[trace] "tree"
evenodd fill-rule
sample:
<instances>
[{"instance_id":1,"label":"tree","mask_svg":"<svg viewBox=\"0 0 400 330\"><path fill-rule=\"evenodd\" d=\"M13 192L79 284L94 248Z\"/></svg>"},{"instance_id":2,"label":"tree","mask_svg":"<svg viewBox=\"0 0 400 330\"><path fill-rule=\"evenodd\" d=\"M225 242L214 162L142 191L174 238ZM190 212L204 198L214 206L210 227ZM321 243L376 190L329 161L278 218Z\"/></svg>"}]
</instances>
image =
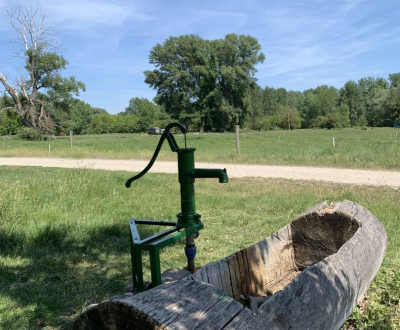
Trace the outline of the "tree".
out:
<instances>
[{"instance_id":1,"label":"tree","mask_svg":"<svg viewBox=\"0 0 400 330\"><path fill-rule=\"evenodd\" d=\"M340 91L340 103L345 103L349 108L349 112L350 125L354 126L359 125L358 120L361 115L365 115L365 109L363 96L362 91L357 84L353 81L348 81Z\"/></svg>"},{"instance_id":2,"label":"tree","mask_svg":"<svg viewBox=\"0 0 400 330\"><path fill-rule=\"evenodd\" d=\"M50 104L50 108L52 119L55 121L58 132L67 132L71 130L76 134L84 134L89 132L91 127L92 122L94 115L99 114L107 114L106 110L98 108L92 108L89 104L77 99L71 98L67 99L60 103L58 102L54 102Z\"/></svg>"},{"instance_id":3,"label":"tree","mask_svg":"<svg viewBox=\"0 0 400 330\"><path fill-rule=\"evenodd\" d=\"M214 120L225 118L225 120L220 122L220 126L224 129L232 129L236 123L242 125L247 115L244 103L248 89L255 88L256 81L255 74L257 71L255 65L264 61L265 56L261 51L261 47L255 37L233 34L229 34L223 39L215 40L211 42L213 56L216 60L217 66L217 81L216 88L223 97L215 103ZM219 116L220 109L222 116Z\"/></svg>"},{"instance_id":4,"label":"tree","mask_svg":"<svg viewBox=\"0 0 400 330\"><path fill-rule=\"evenodd\" d=\"M301 126L301 118L298 113L296 109L288 107L289 106L280 106L278 111L276 115L274 116L275 118L275 124L279 127L283 129L289 129L289 125L290 125L290 129L294 129L302 127Z\"/></svg>"},{"instance_id":5,"label":"tree","mask_svg":"<svg viewBox=\"0 0 400 330\"><path fill-rule=\"evenodd\" d=\"M195 35L185 35L178 37L169 37L162 45L158 44L151 50L149 58L151 63L156 67L153 71L145 71L145 81L158 92L154 100L159 105L164 106L168 114L187 125L194 124L200 126L204 126L206 121L208 105L208 98L213 89L213 85L216 78L215 70L211 68L212 64L210 60L210 43Z\"/></svg>"},{"instance_id":6,"label":"tree","mask_svg":"<svg viewBox=\"0 0 400 330\"><path fill-rule=\"evenodd\" d=\"M265 87L264 92L264 97L263 101L264 107L264 113L267 115L275 115L278 110L278 98L277 93L275 89L270 87Z\"/></svg>"},{"instance_id":7,"label":"tree","mask_svg":"<svg viewBox=\"0 0 400 330\"><path fill-rule=\"evenodd\" d=\"M251 128L257 130L270 130L272 125L270 117L266 116L262 116L264 117L259 117L255 119L252 123Z\"/></svg>"},{"instance_id":8,"label":"tree","mask_svg":"<svg viewBox=\"0 0 400 330\"><path fill-rule=\"evenodd\" d=\"M350 125L350 121L349 116L350 112L349 108L346 103L341 103L337 108L337 110L336 111L339 116L341 125L343 127L349 127Z\"/></svg>"},{"instance_id":9,"label":"tree","mask_svg":"<svg viewBox=\"0 0 400 330\"><path fill-rule=\"evenodd\" d=\"M95 134L114 133L116 132L117 120L117 116L113 115L115 116L105 113L101 113L103 114L97 114L93 116L93 119L91 125L92 126L90 132Z\"/></svg>"},{"instance_id":10,"label":"tree","mask_svg":"<svg viewBox=\"0 0 400 330\"><path fill-rule=\"evenodd\" d=\"M299 108L304 119L304 127L326 127L327 120L328 117L335 118L334 114L337 112L338 95L338 91L332 86L323 85L313 89L305 90L303 98L299 98Z\"/></svg>"},{"instance_id":11,"label":"tree","mask_svg":"<svg viewBox=\"0 0 400 330\"><path fill-rule=\"evenodd\" d=\"M173 118L181 121L185 124L201 130L205 128L228 129L239 123L243 123L247 111L245 99L249 89L254 87L256 80L254 76L256 71L255 65L263 60L264 56L260 51L260 46L255 38L248 36L229 34L225 38L211 41L205 40L195 35L187 35L169 38L162 44L157 44L150 53L150 63L157 67L152 71L145 71L146 82L158 92L154 100L158 105L162 105Z\"/></svg>"},{"instance_id":12,"label":"tree","mask_svg":"<svg viewBox=\"0 0 400 330\"><path fill-rule=\"evenodd\" d=\"M12 10L7 8L8 19L12 27L17 33L17 43L22 46L22 50L18 55L24 63L24 68L27 74L21 74L14 85L10 85L7 80L5 75L0 72L0 80L6 92L10 95L13 100L14 104L13 108L23 120L25 126L46 131L51 130L55 127L50 115L49 104L69 97L73 94L78 95L80 90L85 90L84 84L78 81L73 77L65 78L61 76L60 71L64 69L68 63L66 59L54 51L55 47L55 42L51 38L52 28L45 25L45 16L40 14L39 8L29 8L19 7Z\"/></svg>"},{"instance_id":13,"label":"tree","mask_svg":"<svg viewBox=\"0 0 400 330\"><path fill-rule=\"evenodd\" d=\"M390 117L390 125L392 125L400 122L400 86L396 88L391 88L390 91L389 97L388 97L386 106Z\"/></svg>"},{"instance_id":14,"label":"tree","mask_svg":"<svg viewBox=\"0 0 400 330\"><path fill-rule=\"evenodd\" d=\"M247 91L243 101L245 109L246 114L245 121L245 126L249 126L251 127L255 119L264 116L263 106L264 96L264 90L256 83L253 88L249 88Z\"/></svg>"},{"instance_id":15,"label":"tree","mask_svg":"<svg viewBox=\"0 0 400 330\"><path fill-rule=\"evenodd\" d=\"M370 77L366 78L363 78L358 81L358 85L363 95L363 99L365 110L365 116L369 126L376 126L377 122L376 114L373 112L377 110L376 107L377 103L376 98L380 98L382 95L381 91L389 88L389 84L387 80L383 78L377 78Z\"/></svg>"},{"instance_id":16,"label":"tree","mask_svg":"<svg viewBox=\"0 0 400 330\"><path fill-rule=\"evenodd\" d=\"M400 86L400 73L395 73L393 74L389 74L389 79L391 88L399 88Z\"/></svg>"},{"instance_id":17,"label":"tree","mask_svg":"<svg viewBox=\"0 0 400 330\"><path fill-rule=\"evenodd\" d=\"M155 104L144 98L135 97L130 99L128 107L125 110L121 115L135 115L137 119L136 127L139 131L144 132L151 126L162 127L166 126L171 120L167 113L163 109L162 107Z\"/></svg>"},{"instance_id":18,"label":"tree","mask_svg":"<svg viewBox=\"0 0 400 330\"><path fill-rule=\"evenodd\" d=\"M277 101L278 105L285 106L289 105L288 104L288 93L286 89L284 88L278 88L277 90L276 88Z\"/></svg>"}]
</instances>

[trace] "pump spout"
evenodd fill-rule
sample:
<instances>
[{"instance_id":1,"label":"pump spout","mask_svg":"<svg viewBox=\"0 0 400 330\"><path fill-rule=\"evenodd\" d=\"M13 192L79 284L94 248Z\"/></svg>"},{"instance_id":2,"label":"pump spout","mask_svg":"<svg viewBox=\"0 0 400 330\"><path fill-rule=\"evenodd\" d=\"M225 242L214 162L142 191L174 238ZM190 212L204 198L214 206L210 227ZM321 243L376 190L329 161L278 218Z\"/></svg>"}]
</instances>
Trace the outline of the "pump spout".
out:
<instances>
[{"instance_id":1,"label":"pump spout","mask_svg":"<svg viewBox=\"0 0 400 330\"><path fill-rule=\"evenodd\" d=\"M222 183L228 183L228 177L226 169L194 169L192 177L195 178L219 178L219 182Z\"/></svg>"}]
</instances>

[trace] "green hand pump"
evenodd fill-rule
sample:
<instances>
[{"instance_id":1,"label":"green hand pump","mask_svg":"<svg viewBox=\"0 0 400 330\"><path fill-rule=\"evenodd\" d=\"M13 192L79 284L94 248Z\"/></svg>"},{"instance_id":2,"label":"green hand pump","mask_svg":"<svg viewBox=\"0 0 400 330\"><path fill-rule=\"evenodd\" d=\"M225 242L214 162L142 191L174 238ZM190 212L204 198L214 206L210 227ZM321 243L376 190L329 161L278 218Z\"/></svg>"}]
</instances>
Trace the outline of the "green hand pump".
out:
<instances>
[{"instance_id":1,"label":"green hand pump","mask_svg":"<svg viewBox=\"0 0 400 330\"><path fill-rule=\"evenodd\" d=\"M200 231L204 226L201 220L201 216L196 213L194 182L196 178L218 178L220 183L228 183L228 178L226 169L203 169L195 168L194 161L194 156L195 148L187 148L186 143L186 136L187 128L179 123L171 123L166 127L164 132L149 163L142 172L131 178L126 183L126 187L129 188L132 182L140 178L148 172L154 163L156 159L164 141L167 140L172 151L177 153L178 159L178 177L180 185L181 203L181 211L177 216L177 222L134 219L129 219L130 229L133 283L135 288L139 291L144 291L142 260L142 251L146 250L150 253L151 283L151 288L161 284L161 276L159 251L166 246L174 243L181 239L186 238L185 254L188 262L187 269L193 272L195 268L195 262L196 248L194 240L198 237ZM141 224L146 225L166 226L170 228L142 240L136 226ZM185 148L179 148L175 139L170 130L177 127L184 135L185 139Z\"/></svg>"}]
</instances>

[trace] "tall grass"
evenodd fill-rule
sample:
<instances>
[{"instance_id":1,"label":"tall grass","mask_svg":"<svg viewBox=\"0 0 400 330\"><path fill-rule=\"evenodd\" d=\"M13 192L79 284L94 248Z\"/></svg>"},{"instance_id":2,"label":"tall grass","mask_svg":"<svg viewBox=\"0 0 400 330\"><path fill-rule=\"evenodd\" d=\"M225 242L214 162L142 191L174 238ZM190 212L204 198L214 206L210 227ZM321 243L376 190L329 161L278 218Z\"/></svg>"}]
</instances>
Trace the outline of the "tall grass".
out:
<instances>
[{"instance_id":1,"label":"tall grass","mask_svg":"<svg viewBox=\"0 0 400 330\"><path fill-rule=\"evenodd\" d=\"M175 175L150 174L135 182L131 189L124 188L127 173L72 169L0 167L0 329L35 329L47 326L47 329L69 329L72 323L86 305L123 292L125 285L131 282L128 219L135 218L174 220L179 210L179 186ZM385 294L396 297L393 287L400 288L393 279L400 264L400 209L398 205L400 191L388 188L358 187L318 183L255 179L233 179L227 184L219 184L217 180L207 179L196 181L198 211L202 216L205 226L196 242L198 249L196 260L197 266L220 259L269 235L289 222L297 215L319 202L348 199L359 202L375 214L384 223L389 239L386 260L382 272L374 283ZM184 241L161 251L162 269L185 266ZM391 320L399 316L394 303L385 306L384 315ZM365 321L364 315L355 315L351 322L358 325ZM383 329L382 322L375 321L374 325Z\"/></svg>"},{"instance_id":2,"label":"tall grass","mask_svg":"<svg viewBox=\"0 0 400 330\"><path fill-rule=\"evenodd\" d=\"M187 140L188 146L197 147L196 161L254 164L289 165L323 166L331 167L377 169L400 170L400 131L393 128L377 128L364 130L358 129L326 130L306 130L241 133L241 156L236 155L235 137L233 133L227 133L187 134ZM15 137L4 138L0 147L0 157L35 157L98 158L140 159L150 159L159 140L159 136L150 136L139 134L112 134L108 135L74 136L74 148L70 148L69 138L60 137L55 140L36 142L23 141ZM175 160L177 156L169 151L166 144L159 156L159 160ZM184 145L183 136L176 136L180 147ZM331 141L335 138L335 148ZM49 143L51 147L49 153Z\"/></svg>"}]
</instances>

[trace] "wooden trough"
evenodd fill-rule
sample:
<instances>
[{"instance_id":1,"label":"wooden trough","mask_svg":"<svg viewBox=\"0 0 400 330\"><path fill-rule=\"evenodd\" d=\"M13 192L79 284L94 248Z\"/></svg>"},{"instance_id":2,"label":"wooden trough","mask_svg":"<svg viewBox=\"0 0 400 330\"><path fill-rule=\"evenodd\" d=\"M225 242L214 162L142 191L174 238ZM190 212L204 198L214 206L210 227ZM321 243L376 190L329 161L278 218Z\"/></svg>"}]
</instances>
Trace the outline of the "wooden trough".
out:
<instances>
[{"instance_id":1,"label":"wooden trough","mask_svg":"<svg viewBox=\"0 0 400 330\"><path fill-rule=\"evenodd\" d=\"M74 324L74 330L93 329L133 329L137 330L160 329L211 329L215 330L276 329L339 329L351 313L361 299L379 268L386 250L387 238L384 228L377 218L359 204L347 200L329 206L325 203L318 204L301 215L285 227L263 240L219 261L207 264L195 273L179 281L167 283L136 295L108 300L86 309ZM245 307L240 295L265 296L273 294L270 298L263 302L256 313Z\"/></svg>"}]
</instances>

